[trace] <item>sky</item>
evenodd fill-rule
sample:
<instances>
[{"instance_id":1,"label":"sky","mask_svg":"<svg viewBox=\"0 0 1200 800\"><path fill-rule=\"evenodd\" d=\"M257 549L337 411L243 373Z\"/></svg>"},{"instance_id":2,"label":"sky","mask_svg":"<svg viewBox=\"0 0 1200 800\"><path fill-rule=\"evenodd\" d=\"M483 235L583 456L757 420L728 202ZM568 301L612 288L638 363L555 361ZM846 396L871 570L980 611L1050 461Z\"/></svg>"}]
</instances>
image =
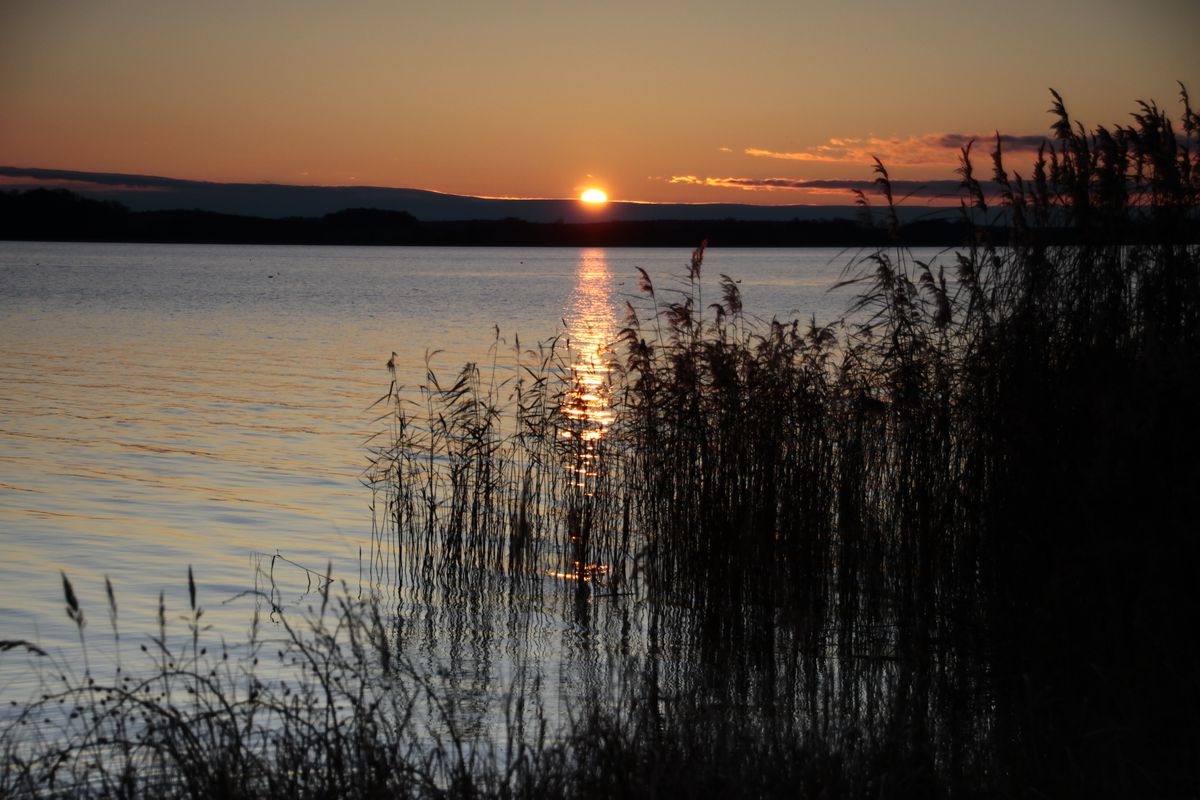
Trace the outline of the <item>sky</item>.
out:
<instances>
[{"instance_id":1,"label":"sky","mask_svg":"<svg viewBox=\"0 0 1200 800\"><path fill-rule=\"evenodd\" d=\"M1175 113L1181 80L1200 102L1200 3L1190 0L1011 0L1002 4L924 0L813 2L806 0L535 2L530 1L370 2L120 0L0 0L0 165L165 176L204 181L405 187L487 197L566 198L596 186L616 200L655 202L849 203L844 182L871 180L872 156L882 158L894 178L917 181L952 180L960 146L976 136L979 167L986 167L995 131L1004 133L1015 170L1027 170L1034 144L1048 133L1051 86L1061 93L1072 116L1088 125L1126 123L1138 100L1153 100Z\"/></svg>"}]
</instances>

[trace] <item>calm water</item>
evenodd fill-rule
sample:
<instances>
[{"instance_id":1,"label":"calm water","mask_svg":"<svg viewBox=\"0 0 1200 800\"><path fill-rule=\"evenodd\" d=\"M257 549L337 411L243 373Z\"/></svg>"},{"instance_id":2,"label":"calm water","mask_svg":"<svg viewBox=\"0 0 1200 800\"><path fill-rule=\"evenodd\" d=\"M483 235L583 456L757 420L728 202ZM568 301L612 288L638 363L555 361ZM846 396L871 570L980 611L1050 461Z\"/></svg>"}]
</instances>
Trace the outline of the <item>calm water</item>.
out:
<instances>
[{"instance_id":1,"label":"calm water","mask_svg":"<svg viewBox=\"0 0 1200 800\"><path fill-rule=\"evenodd\" d=\"M1 638L27 638L54 648L76 639L63 610L60 569L71 577L98 635L107 628L102 576L114 581L125 630L148 631L161 590L173 615L186 607L186 568L193 565L208 620L235 640L248 625L245 607L221 602L255 586L257 570L273 565L279 585L298 600L310 587L306 569L332 572L354 589L360 579L359 556L370 547L370 492L361 484L368 437L381 429L370 406L388 387L387 360L394 350L400 382L415 387L424 379L426 352L437 371L452 374L465 361L485 358L497 327L506 343L527 345L553 335L582 312L595 316L598 290L619 321L627 294L637 293L637 266L651 274L662 297L678 280L690 255L686 250L283 247L0 243L0 610ZM725 272L740 280L747 310L764 316L832 318L848 305L850 290L829 291L853 255L832 250L716 250L705 258L706 301L718 299L717 275ZM0 660L0 688L14 677Z\"/></svg>"}]
</instances>

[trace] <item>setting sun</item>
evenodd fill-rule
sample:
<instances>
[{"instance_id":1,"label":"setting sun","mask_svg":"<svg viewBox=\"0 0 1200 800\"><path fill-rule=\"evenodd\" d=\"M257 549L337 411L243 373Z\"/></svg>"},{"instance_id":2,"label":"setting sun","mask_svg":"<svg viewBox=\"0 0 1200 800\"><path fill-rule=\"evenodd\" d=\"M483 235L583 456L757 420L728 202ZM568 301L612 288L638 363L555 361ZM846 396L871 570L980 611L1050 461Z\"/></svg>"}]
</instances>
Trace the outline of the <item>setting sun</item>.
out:
<instances>
[{"instance_id":1,"label":"setting sun","mask_svg":"<svg viewBox=\"0 0 1200 800\"><path fill-rule=\"evenodd\" d=\"M599 189L593 188L589 188L582 193L580 198L582 202L592 204L601 204L606 203L608 199L606 193Z\"/></svg>"}]
</instances>

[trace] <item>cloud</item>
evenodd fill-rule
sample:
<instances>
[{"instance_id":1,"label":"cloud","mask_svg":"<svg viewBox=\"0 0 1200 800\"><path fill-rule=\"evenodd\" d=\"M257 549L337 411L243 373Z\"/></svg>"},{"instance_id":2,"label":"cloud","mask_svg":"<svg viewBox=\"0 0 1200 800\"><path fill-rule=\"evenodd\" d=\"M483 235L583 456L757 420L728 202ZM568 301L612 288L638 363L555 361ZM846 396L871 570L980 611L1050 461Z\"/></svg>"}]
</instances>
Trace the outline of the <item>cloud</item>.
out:
<instances>
[{"instance_id":1,"label":"cloud","mask_svg":"<svg viewBox=\"0 0 1200 800\"><path fill-rule=\"evenodd\" d=\"M1036 152L1038 148L1047 142L1047 137L1040 134L1015 135L1001 134L1000 138L1003 150ZM995 145L995 135L947 133L940 136L939 143L945 147L960 149L972 141L978 141L981 146L985 145L990 149Z\"/></svg>"},{"instance_id":2,"label":"cloud","mask_svg":"<svg viewBox=\"0 0 1200 800\"><path fill-rule=\"evenodd\" d=\"M749 156L782 160L821 163L842 163L869 164L875 156L890 166L916 166L957 165L961 149L973 140L990 153L994 146L996 134L932 133L926 135L901 138L832 138L826 143L800 151L782 152L756 148L746 148L743 152ZM1034 152L1047 138L1041 135L1011 135L1001 134L1003 152Z\"/></svg>"},{"instance_id":3,"label":"cloud","mask_svg":"<svg viewBox=\"0 0 1200 800\"><path fill-rule=\"evenodd\" d=\"M194 188L210 184L202 182L152 176L37 168L31 168L0 166L0 176L12 178L24 178L42 182L69 182L73 184L87 184L125 189Z\"/></svg>"},{"instance_id":4,"label":"cloud","mask_svg":"<svg viewBox=\"0 0 1200 800\"><path fill-rule=\"evenodd\" d=\"M880 194L880 187L872 180L815 179L811 180L778 177L760 178L736 177L699 177L692 175L680 175L667 179L669 183L721 188L734 188L746 191L796 191L821 194L847 195L857 190L867 194ZM915 197L941 199L954 199L960 195L960 182L956 180L932 180L926 181L904 180L891 180L893 194L896 198Z\"/></svg>"}]
</instances>

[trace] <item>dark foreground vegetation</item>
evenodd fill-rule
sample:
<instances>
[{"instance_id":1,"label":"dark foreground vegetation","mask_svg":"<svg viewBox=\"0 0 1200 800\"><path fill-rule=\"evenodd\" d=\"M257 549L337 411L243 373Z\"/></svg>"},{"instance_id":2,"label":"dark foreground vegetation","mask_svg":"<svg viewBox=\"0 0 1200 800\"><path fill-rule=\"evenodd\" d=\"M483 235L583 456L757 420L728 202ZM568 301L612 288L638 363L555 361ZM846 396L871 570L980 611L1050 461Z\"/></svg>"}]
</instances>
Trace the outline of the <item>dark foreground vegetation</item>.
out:
<instances>
[{"instance_id":1,"label":"dark foreground vegetation","mask_svg":"<svg viewBox=\"0 0 1200 800\"><path fill-rule=\"evenodd\" d=\"M949 275L898 247L881 249L852 265L863 299L837 327L753 321L729 278L705 296L702 247L688 264L682 293L668 295L643 275L644 308L631 307L610 372L579 370L557 346L514 353L515 369L470 364L451 382L430 375L418 398L394 385L387 396L388 438L373 451L376 528L368 567L379 592L341 601L326 580L308 612L273 612L235 652L205 641L194 592L189 633L172 643L164 626L150 642L150 670L47 667L45 695L16 709L1 738L0 794L148 796L415 796L1190 797L1200 792L1200 664L1196 493L1200 480L1200 249L1191 238L1200 204L1200 122L1185 97L1179 130L1155 106L1142 106L1130 127L1089 133L1071 123L1056 96L1054 135L1027 181L1007 173L996 150L987 192L963 151L964 224L972 227ZM565 626L550 670L538 660L538 619ZM560 659L585 678L550 692L543 683ZM513 669L500 686L489 663L502 651ZM82 626L83 612L66 584L68 612ZM997 218L1007 225L1002 245L988 234ZM597 398L611 403L612 421L594 413Z\"/></svg>"}]
</instances>

